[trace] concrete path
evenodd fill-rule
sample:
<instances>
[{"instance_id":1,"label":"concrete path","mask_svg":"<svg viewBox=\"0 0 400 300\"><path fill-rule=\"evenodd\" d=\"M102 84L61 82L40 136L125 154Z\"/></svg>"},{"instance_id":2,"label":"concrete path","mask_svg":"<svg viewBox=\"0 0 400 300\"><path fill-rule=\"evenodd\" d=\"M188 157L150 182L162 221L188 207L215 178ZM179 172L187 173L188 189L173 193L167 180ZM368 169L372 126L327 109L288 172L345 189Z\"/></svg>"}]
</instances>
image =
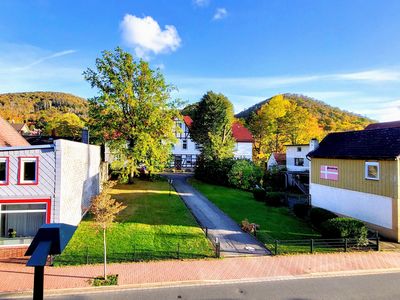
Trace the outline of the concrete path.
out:
<instances>
[{"instance_id":1,"label":"concrete path","mask_svg":"<svg viewBox=\"0 0 400 300\"><path fill-rule=\"evenodd\" d=\"M213 240L218 239L221 246L221 255L224 256L251 255L265 255L270 253L264 246L264 245L251 235L242 231L236 222L235 222L212 203L204 196L190 185L186 182L190 175L186 174L168 174L169 179L173 179L173 186L197 220L203 228L208 228L208 237Z\"/></svg>"}]
</instances>

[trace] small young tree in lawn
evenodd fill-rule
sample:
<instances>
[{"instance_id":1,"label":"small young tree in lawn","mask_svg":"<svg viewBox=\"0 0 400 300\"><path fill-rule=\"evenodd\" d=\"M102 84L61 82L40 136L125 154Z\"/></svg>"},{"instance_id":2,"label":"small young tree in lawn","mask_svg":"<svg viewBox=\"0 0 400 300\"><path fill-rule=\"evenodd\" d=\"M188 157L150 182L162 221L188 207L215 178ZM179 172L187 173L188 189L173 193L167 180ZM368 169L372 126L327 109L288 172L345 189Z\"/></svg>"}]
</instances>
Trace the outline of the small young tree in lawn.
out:
<instances>
[{"instance_id":1,"label":"small young tree in lawn","mask_svg":"<svg viewBox=\"0 0 400 300\"><path fill-rule=\"evenodd\" d=\"M102 187L102 192L97 196L93 197L92 201L91 212L93 214L95 223L103 232L104 259L104 279L107 280L107 269L106 265L107 261L106 240L106 230L111 226L119 212L120 212L127 207L122 204L111 197L110 192L112 188L117 182L110 181L104 183Z\"/></svg>"}]
</instances>

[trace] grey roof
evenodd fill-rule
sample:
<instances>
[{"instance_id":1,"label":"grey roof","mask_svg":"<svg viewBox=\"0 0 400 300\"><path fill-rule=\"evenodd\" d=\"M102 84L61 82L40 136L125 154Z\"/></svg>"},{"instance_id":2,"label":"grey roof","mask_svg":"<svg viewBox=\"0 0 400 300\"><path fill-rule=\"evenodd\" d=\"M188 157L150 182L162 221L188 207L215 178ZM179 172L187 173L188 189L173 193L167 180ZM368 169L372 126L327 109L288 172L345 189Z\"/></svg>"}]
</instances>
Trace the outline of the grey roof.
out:
<instances>
[{"instance_id":1,"label":"grey roof","mask_svg":"<svg viewBox=\"0 0 400 300\"><path fill-rule=\"evenodd\" d=\"M333 133L326 136L321 142L318 148L308 154L309 157L314 158L333 158L356 159L397 159L400 155L400 128L383 128L381 129L374 129L368 130Z\"/></svg>"}]
</instances>

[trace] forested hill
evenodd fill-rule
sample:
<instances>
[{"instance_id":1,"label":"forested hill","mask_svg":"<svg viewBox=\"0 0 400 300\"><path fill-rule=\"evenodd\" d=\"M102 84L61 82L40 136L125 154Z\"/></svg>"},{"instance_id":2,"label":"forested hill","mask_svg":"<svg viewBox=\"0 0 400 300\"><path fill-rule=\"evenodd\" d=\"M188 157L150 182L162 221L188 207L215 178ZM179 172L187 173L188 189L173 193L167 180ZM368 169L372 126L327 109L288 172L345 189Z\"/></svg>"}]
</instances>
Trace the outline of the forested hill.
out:
<instances>
[{"instance_id":1,"label":"forested hill","mask_svg":"<svg viewBox=\"0 0 400 300\"><path fill-rule=\"evenodd\" d=\"M319 126L322 127L325 132L337 131L356 130L364 128L374 120L357 114L342 110L336 107L333 107L321 101L303 95L293 94L284 94L283 97L305 109L318 120ZM237 114L236 117L239 118L248 119L253 112L257 112L262 106L267 104L273 97L270 98L258 103L251 107Z\"/></svg>"},{"instance_id":2,"label":"forested hill","mask_svg":"<svg viewBox=\"0 0 400 300\"><path fill-rule=\"evenodd\" d=\"M35 123L41 119L45 120L51 118L60 113L74 113L82 119L86 118L88 109L87 102L84 98L78 97L71 94L56 92L23 92L21 93L12 93L0 94L0 115L7 120L17 122L28 122Z\"/></svg>"}]
</instances>

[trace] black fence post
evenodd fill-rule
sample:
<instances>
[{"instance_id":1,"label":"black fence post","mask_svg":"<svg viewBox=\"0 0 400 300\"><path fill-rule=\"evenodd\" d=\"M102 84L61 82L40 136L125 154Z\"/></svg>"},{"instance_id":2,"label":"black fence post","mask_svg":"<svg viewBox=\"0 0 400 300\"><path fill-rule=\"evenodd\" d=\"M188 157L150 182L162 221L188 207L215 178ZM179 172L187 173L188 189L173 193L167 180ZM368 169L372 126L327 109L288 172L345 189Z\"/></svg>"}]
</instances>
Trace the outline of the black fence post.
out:
<instances>
[{"instance_id":1,"label":"black fence post","mask_svg":"<svg viewBox=\"0 0 400 300\"><path fill-rule=\"evenodd\" d=\"M275 249L274 250L276 256L278 253L278 248L279 240L275 240Z\"/></svg>"},{"instance_id":2,"label":"black fence post","mask_svg":"<svg viewBox=\"0 0 400 300\"><path fill-rule=\"evenodd\" d=\"M208 237L208 227L205 227L205 236Z\"/></svg>"},{"instance_id":3,"label":"black fence post","mask_svg":"<svg viewBox=\"0 0 400 300\"><path fill-rule=\"evenodd\" d=\"M89 247L87 245L86 250L86 264L89 264L89 250L88 252Z\"/></svg>"},{"instance_id":4,"label":"black fence post","mask_svg":"<svg viewBox=\"0 0 400 300\"><path fill-rule=\"evenodd\" d=\"M216 238L215 245L215 252L216 258L220 258L220 243L218 239L219 238Z\"/></svg>"},{"instance_id":5,"label":"black fence post","mask_svg":"<svg viewBox=\"0 0 400 300\"><path fill-rule=\"evenodd\" d=\"M344 252L347 252L348 248L348 240L346 237L344 240Z\"/></svg>"},{"instance_id":6,"label":"black fence post","mask_svg":"<svg viewBox=\"0 0 400 300\"><path fill-rule=\"evenodd\" d=\"M313 254L314 250L314 239L310 239L310 253Z\"/></svg>"},{"instance_id":7,"label":"black fence post","mask_svg":"<svg viewBox=\"0 0 400 300\"><path fill-rule=\"evenodd\" d=\"M380 251L380 241L378 232L376 232L376 251Z\"/></svg>"},{"instance_id":8,"label":"black fence post","mask_svg":"<svg viewBox=\"0 0 400 300\"><path fill-rule=\"evenodd\" d=\"M180 244L178 241L177 250L177 259L180 259Z\"/></svg>"}]
</instances>

